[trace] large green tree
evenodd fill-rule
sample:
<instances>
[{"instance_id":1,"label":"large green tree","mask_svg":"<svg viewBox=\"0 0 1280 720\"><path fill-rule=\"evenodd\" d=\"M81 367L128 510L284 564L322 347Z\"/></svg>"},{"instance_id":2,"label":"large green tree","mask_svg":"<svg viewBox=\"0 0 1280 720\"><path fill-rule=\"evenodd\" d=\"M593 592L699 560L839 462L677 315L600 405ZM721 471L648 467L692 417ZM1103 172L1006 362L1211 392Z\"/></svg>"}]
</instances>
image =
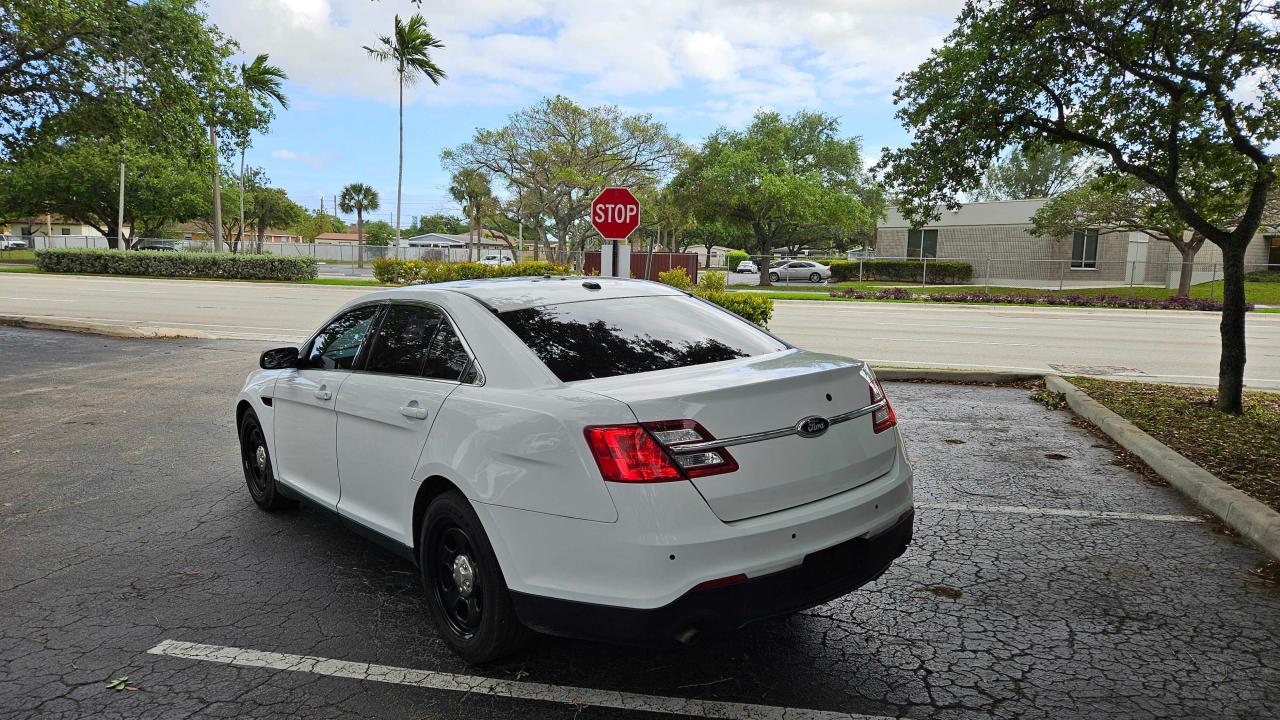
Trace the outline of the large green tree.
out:
<instances>
[{"instance_id":1,"label":"large green tree","mask_svg":"<svg viewBox=\"0 0 1280 720\"><path fill-rule=\"evenodd\" d=\"M1225 264L1217 408L1226 412L1241 413L1245 355L1244 251L1258 229L1277 170L1268 149L1280 136L1280 29L1274 4L1249 0L1023 0L1019 2L967 0L956 28L919 68L902 76L896 95L900 118L914 135L910 146L887 153L882 161L888 182L901 193L904 214L919 225L938 217L942 205L955 206L959 194L978 188L984 169L1010 142L1081 146L1103 158L1102 171L1133 176L1159 191L1187 226L1221 248ZM1213 214L1223 193L1243 197L1242 211L1233 223L1223 222Z\"/></svg>"},{"instance_id":2,"label":"large green tree","mask_svg":"<svg viewBox=\"0 0 1280 720\"><path fill-rule=\"evenodd\" d=\"M472 167L465 167L452 174L449 190L450 195L461 205L464 213L469 219L469 234L471 241L468 248L468 260L480 260L480 246L483 240L483 222L499 211L499 202L493 193L490 177L480 169Z\"/></svg>"},{"instance_id":3,"label":"large green tree","mask_svg":"<svg viewBox=\"0 0 1280 720\"><path fill-rule=\"evenodd\" d=\"M267 228L289 228L302 221L306 216L306 211L302 206L292 200L282 188L260 187L250 189L252 200L252 211L246 220L256 226L256 251L261 254Z\"/></svg>"},{"instance_id":4,"label":"large green tree","mask_svg":"<svg viewBox=\"0 0 1280 720\"><path fill-rule=\"evenodd\" d=\"M1084 179L1088 162L1078 146L1070 145L1015 146L991 162L984 175L981 185L974 194L975 199L982 201L997 201L1048 198L1078 186Z\"/></svg>"},{"instance_id":5,"label":"large green tree","mask_svg":"<svg viewBox=\"0 0 1280 720\"><path fill-rule=\"evenodd\" d=\"M742 228L751 234L754 254L768 256L784 236L818 226L853 230L874 220L878 210L864 202L872 184L863 167L858 139L842 137L838 119L821 113L804 111L787 118L773 111L760 111L745 130L718 129L689 160L688 168L672 182L688 196L696 199L695 214L702 222L721 222ZM761 273L761 285L769 285L768 273Z\"/></svg>"},{"instance_id":6,"label":"large green tree","mask_svg":"<svg viewBox=\"0 0 1280 720\"><path fill-rule=\"evenodd\" d=\"M335 215L317 211L313 213L307 214L291 227L305 242L312 243L319 235L329 232L347 232L347 224Z\"/></svg>"},{"instance_id":7,"label":"large green tree","mask_svg":"<svg viewBox=\"0 0 1280 720\"><path fill-rule=\"evenodd\" d=\"M413 85L424 76L436 86L448 76L435 62L431 55L433 50L443 49L444 45L428 31L428 23L421 15L415 14L406 21L402 21L399 15L395 15L392 35L380 36L376 46L365 46L364 50L378 61L391 63L397 73L399 93L399 150L395 220L397 243L400 238L401 219L400 215L404 159L404 89L406 85Z\"/></svg>"},{"instance_id":8,"label":"large green tree","mask_svg":"<svg viewBox=\"0 0 1280 720\"><path fill-rule=\"evenodd\" d=\"M551 238L557 241L560 261L568 261L570 248L581 250L594 235L588 217L591 200L606 186L627 186L639 191L657 185L671 170L684 149L681 141L650 116L628 114L615 106L584 107L558 95L513 114L506 126L495 130L478 130L470 142L442 153L442 164L453 172L468 167L480 169L503 183L513 202L511 206L533 234L535 258L544 242L549 256Z\"/></svg>"}]
</instances>

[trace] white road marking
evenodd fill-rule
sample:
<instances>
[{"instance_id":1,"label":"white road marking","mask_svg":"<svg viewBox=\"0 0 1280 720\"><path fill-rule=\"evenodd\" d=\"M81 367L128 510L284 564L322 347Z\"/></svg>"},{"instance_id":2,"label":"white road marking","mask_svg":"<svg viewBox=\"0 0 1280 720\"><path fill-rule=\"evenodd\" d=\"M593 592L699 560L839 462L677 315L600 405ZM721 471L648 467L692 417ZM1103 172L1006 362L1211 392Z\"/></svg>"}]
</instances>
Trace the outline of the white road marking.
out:
<instances>
[{"instance_id":1,"label":"white road marking","mask_svg":"<svg viewBox=\"0 0 1280 720\"><path fill-rule=\"evenodd\" d=\"M0 296L0 299L9 300L48 302L75 302L71 299L47 298L24 296Z\"/></svg>"},{"instance_id":2,"label":"white road marking","mask_svg":"<svg viewBox=\"0 0 1280 720\"><path fill-rule=\"evenodd\" d=\"M1043 508L1020 506L996 506L970 505L959 503L915 503L918 508L972 512L982 512L1033 515L1061 516L1083 518L1176 522L1199 523L1204 522L1203 518L1198 516L1182 515L1078 510L1074 509Z\"/></svg>"},{"instance_id":3,"label":"white road marking","mask_svg":"<svg viewBox=\"0 0 1280 720\"><path fill-rule=\"evenodd\" d=\"M1044 344L1026 343L1015 343L995 342L987 340L977 341L951 340L932 338L875 337L872 337L868 340L877 341L908 342L943 343L948 344L977 345L1019 347L1042 347Z\"/></svg>"},{"instance_id":4,"label":"white road marking","mask_svg":"<svg viewBox=\"0 0 1280 720\"><path fill-rule=\"evenodd\" d=\"M432 689L565 704L727 720L892 720L887 717L764 705L661 696L492 678L306 656L169 640L164 640L146 652L151 654L237 666L310 673L332 677L397 684Z\"/></svg>"}]
</instances>

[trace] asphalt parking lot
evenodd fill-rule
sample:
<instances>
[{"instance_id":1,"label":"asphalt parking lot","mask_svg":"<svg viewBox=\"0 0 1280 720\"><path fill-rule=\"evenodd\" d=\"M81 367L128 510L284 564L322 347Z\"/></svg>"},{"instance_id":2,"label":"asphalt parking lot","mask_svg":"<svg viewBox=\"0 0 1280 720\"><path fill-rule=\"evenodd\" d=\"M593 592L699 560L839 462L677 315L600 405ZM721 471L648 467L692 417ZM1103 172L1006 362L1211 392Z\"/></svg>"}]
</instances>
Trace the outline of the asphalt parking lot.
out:
<instances>
[{"instance_id":1,"label":"asphalt parking lot","mask_svg":"<svg viewBox=\"0 0 1280 720\"><path fill-rule=\"evenodd\" d=\"M1221 533L1178 496L1112 463L1113 452L1063 414L1032 403L1025 389L899 384L889 386L917 472L916 543L883 578L858 593L797 616L666 652L547 639L510 662L477 670L451 656L428 622L415 568L310 510L268 516L255 509L242 482L231 419L234 395L262 344L237 341L132 341L0 327L0 718L366 717L637 718L678 713L730 718L1264 718L1280 716L1280 588L1254 572L1264 557ZM124 675L135 690L109 690L106 682Z\"/></svg>"}]
</instances>

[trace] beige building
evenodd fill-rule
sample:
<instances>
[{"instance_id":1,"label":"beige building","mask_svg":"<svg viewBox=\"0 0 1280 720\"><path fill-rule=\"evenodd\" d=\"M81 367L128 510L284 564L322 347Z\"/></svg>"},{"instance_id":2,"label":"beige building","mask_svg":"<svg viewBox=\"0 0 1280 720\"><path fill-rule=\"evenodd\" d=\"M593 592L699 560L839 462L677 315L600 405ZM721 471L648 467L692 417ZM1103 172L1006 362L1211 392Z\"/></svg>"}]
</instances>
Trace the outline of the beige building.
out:
<instances>
[{"instance_id":1,"label":"beige building","mask_svg":"<svg viewBox=\"0 0 1280 720\"><path fill-rule=\"evenodd\" d=\"M1023 282L1030 285L1073 286L1133 284L1176 285L1182 257L1170 243L1154 240L1141 233L1117 232L1101 228L1082 228L1069 237L1051 238L1032 235L1030 218L1046 203L1046 199L969 203L955 210L942 209L940 219L921 228L913 228L893 207L877 228L877 258L923 257L968 262L974 267L973 279ZM1250 269L1259 269L1270 263L1280 263L1280 236L1260 234L1247 250L1246 263ZM1220 278L1221 251L1207 242L1195 258L1194 282L1205 282L1215 275Z\"/></svg>"}]
</instances>

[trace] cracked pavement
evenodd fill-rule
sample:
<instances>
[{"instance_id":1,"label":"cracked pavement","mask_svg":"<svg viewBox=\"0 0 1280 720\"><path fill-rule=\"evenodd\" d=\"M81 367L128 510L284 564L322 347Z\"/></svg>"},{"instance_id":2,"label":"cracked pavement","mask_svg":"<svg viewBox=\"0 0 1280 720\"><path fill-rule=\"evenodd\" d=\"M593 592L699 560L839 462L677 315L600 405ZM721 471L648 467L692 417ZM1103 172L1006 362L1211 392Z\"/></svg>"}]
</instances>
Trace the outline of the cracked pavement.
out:
<instances>
[{"instance_id":1,"label":"cracked pavement","mask_svg":"<svg viewBox=\"0 0 1280 720\"><path fill-rule=\"evenodd\" d=\"M652 717L642 712L386 683L354 673L340 677L147 654L164 639L371 664L538 684L908 718L1263 718L1280 716L1280 588L1253 573L1263 555L1223 534L1215 524L920 508L914 544L884 577L859 592L785 620L770 621L684 648L656 652L546 638L512 661L484 668L469 668L450 653L429 622L415 568L310 509L269 516L256 510L243 486L231 418L236 391L263 345L236 341L135 341L0 327L0 718L252 718ZM1046 410L1021 389L888 383L916 468L918 502L1185 515L1201 514L1180 496L1114 464L1109 446L1072 423L1069 413ZM105 683L126 674L138 691L111 691Z\"/></svg>"}]
</instances>

